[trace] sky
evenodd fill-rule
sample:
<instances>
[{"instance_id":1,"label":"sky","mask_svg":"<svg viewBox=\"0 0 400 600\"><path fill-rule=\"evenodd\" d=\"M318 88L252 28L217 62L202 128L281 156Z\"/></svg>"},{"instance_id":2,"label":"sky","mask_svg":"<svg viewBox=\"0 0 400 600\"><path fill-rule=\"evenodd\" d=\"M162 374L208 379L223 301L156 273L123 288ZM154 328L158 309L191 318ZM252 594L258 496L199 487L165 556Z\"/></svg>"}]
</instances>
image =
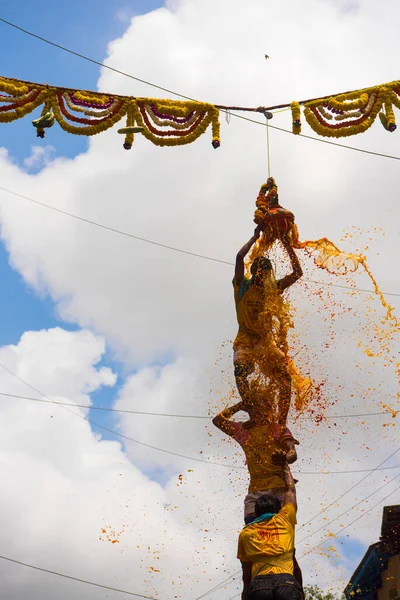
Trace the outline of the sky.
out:
<instances>
[{"instance_id":1,"label":"sky","mask_svg":"<svg viewBox=\"0 0 400 600\"><path fill-rule=\"evenodd\" d=\"M144 595L196 599L238 571L236 545L248 477L240 450L211 426L210 417L232 400L231 342L236 332L230 266L178 253L104 230L41 207L18 196L0 190L0 273L3 285L0 337L0 392L68 403L64 406L0 395L1 430L0 466L4 492L1 499L0 555L48 569ZM166 3L89 0L83 3L0 2L0 17L115 68L200 100L247 106L270 105L397 80L398 37L396 27L400 9L394 0L382 0L378 17L374 0L289 0L285 6L276 1L250 0L245 6L238 0L176 0ZM29 117L0 127L0 186L19 194L134 235L229 262L252 233L254 202L267 170L265 127L221 115L221 148L213 150L209 132L190 146L160 149L138 135L131 151L125 152L115 129L89 140L66 134L55 126L39 141ZM379 539L382 506L399 502L397 459L398 420L390 417L329 418L317 425L308 413L298 418L292 411L289 424L301 443L296 468L299 501L297 550L306 583L318 583L325 589L342 590L369 545ZM400 294L395 250L398 245L397 161L370 155L271 130L271 166L284 205L294 211L302 239L327 236L348 251L363 251L383 291ZM384 402L396 403L398 387L394 367L399 338L390 339L390 360L368 357L365 351L376 344L376 326L384 315L375 295L323 286L333 282L371 290L371 283L361 271L339 281L317 270L310 259L299 252L306 278L288 295L295 309L292 348L301 349L298 362L316 381L325 380L326 416L378 412ZM0 75L85 89L159 97L160 91L72 56L0 23L1 37ZM123 597L119 593L86 586L0 560L2 594L8 598L66 599L77 593L91 599ZM344 140L344 144L398 156L398 132L389 135L377 122L367 133ZM241 591L237 575L207 598L232 598ZM290 130L290 112L276 114L271 123ZM174 417L95 410L101 408L192 416ZM387 297L398 312L398 297ZM303 120L303 133L314 135Z\"/></svg>"}]
</instances>

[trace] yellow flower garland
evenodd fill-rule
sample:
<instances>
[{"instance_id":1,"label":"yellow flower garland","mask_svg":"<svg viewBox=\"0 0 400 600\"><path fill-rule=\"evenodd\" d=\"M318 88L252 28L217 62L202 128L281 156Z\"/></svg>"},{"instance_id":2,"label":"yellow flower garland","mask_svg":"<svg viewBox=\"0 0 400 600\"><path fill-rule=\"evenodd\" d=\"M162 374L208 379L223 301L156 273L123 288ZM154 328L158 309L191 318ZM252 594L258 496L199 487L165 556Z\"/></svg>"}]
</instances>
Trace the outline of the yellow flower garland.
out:
<instances>
[{"instance_id":1,"label":"yellow flower garland","mask_svg":"<svg viewBox=\"0 0 400 600\"><path fill-rule=\"evenodd\" d=\"M400 81L395 81L384 85L380 85L337 95L333 97L316 99L304 103L304 115L308 124L318 135L338 138L363 133L372 126L378 114L382 123L387 130L392 131L396 130L395 116L393 110L393 105L400 109ZM292 102L292 121L295 117L300 121L298 114L299 109L296 102ZM293 125L293 133L297 133ZM385 112L380 112L383 108Z\"/></svg>"},{"instance_id":2,"label":"yellow flower garland","mask_svg":"<svg viewBox=\"0 0 400 600\"><path fill-rule=\"evenodd\" d=\"M0 77L0 89L14 97L23 95L29 91L29 86L23 82L17 80L13 80Z\"/></svg>"},{"instance_id":3,"label":"yellow flower garland","mask_svg":"<svg viewBox=\"0 0 400 600\"><path fill-rule=\"evenodd\" d=\"M11 112L0 112L0 122L7 123L17 120L25 116L30 113L43 103L47 99L48 95L48 89L43 89L35 99L27 103L23 106L19 107L15 109ZM29 92L25 95L29 96Z\"/></svg>"},{"instance_id":4,"label":"yellow flower garland","mask_svg":"<svg viewBox=\"0 0 400 600\"><path fill-rule=\"evenodd\" d=\"M146 125L136 101L132 106L134 117L139 126L144 127L143 136L156 145L161 146L176 146L191 143L203 134L212 122L212 128L213 142L219 142L219 111L212 105L206 103L184 102L185 106L181 106L175 101L171 100L167 101L165 100L147 99L146 97L145 102L157 108L160 112L164 111L176 117L186 117L193 109L206 114L194 131L184 136L174 138L170 137L166 138L160 137L153 133Z\"/></svg>"},{"instance_id":5,"label":"yellow flower garland","mask_svg":"<svg viewBox=\"0 0 400 600\"><path fill-rule=\"evenodd\" d=\"M128 113L133 127L135 122L143 129L143 136L157 146L176 146L191 143L203 134L211 124L212 134L212 144L216 149L220 144L220 133L219 110L214 105L203 102L121 96L115 96L83 90L72 90L0 77L0 92L6 93L0 99L0 122L6 123L22 118L44 103L49 103L56 119L63 130L76 135L95 135L113 126ZM396 128L393 106L400 109L400 80L386 84L339 94L328 98L320 98L304 103L304 117L312 129L320 135L338 138L362 133L371 127L378 115L385 129L393 132ZM292 132L297 135L301 133L301 108L297 100L290 104L292 119ZM131 148L132 134L125 141L125 148Z\"/></svg>"},{"instance_id":6,"label":"yellow flower garland","mask_svg":"<svg viewBox=\"0 0 400 600\"><path fill-rule=\"evenodd\" d=\"M365 107L369 100L369 96L366 92L361 93L360 97L358 99L359 92L355 92L347 94L341 94L335 97L332 97L327 100L328 105L335 109L348 111L353 110L359 109Z\"/></svg>"},{"instance_id":7,"label":"yellow flower garland","mask_svg":"<svg viewBox=\"0 0 400 600\"><path fill-rule=\"evenodd\" d=\"M297 135L301 133L301 123L300 116L301 114L300 105L297 101L293 101L291 104L292 120L292 132Z\"/></svg>"},{"instance_id":8,"label":"yellow flower garland","mask_svg":"<svg viewBox=\"0 0 400 600\"><path fill-rule=\"evenodd\" d=\"M107 95L102 93L80 90L72 90L8 79L0 77L0 91L8 94L0 99L0 122L11 122L25 116L43 104L53 111L55 119L64 131L77 135L93 136L113 126L127 114L129 127L136 123L143 128L142 135L158 146L173 146L191 143L204 133L211 123L212 127L212 144L216 149L220 144L220 134L219 111L216 107L208 103L191 101L179 101L168 99L140 98ZM133 141L133 133L127 133L124 146L129 150ZM158 119L153 110L164 115L163 119ZM151 110L145 111L147 105ZM188 119L192 112L194 117Z\"/></svg>"}]
</instances>

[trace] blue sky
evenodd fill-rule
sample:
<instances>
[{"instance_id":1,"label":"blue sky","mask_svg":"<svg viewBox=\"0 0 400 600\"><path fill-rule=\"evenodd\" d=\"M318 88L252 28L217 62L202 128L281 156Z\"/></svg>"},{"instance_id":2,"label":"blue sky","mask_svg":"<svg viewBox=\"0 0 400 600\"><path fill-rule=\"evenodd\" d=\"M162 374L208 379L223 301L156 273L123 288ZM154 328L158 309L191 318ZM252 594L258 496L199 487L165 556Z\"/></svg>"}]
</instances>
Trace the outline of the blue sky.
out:
<instances>
[{"instance_id":1,"label":"blue sky","mask_svg":"<svg viewBox=\"0 0 400 600\"><path fill-rule=\"evenodd\" d=\"M131 17L148 12L163 5L162 0L86 0L82 2L62 2L50 3L46 0L31 2L24 0L0 0L0 16L37 34L101 62L106 56L108 43L122 34L127 27ZM59 84L76 88L95 89L101 68L33 38L0 22L0 34L3 51L0 55L0 75L44 83ZM2 282L0 344L17 344L24 331L60 326L69 330L78 329L73 323L65 323L59 319L53 302L48 298L39 298L25 283L18 273L10 267L7 252L3 244L0 244L0 277ZM1 127L0 146L7 148L11 156L21 165L30 154L32 146L44 144L36 136L30 117ZM54 147L56 156L73 157L86 150L87 140L79 136L72 136L65 133L58 127L54 127L45 142ZM113 388L104 387L92 396L95 404L99 406L109 406L113 401L118 389L124 382L123 366L114 360L108 351L100 364L111 367L119 376L117 385ZM116 418L114 414L101 411L91 411L90 417L99 423L110 428L116 428ZM100 430L101 436L113 439L112 435Z\"/></svg>"},{"instance_id":2,"label":"blue sky","mask_svg":"<svg viewBox=\"0 0 400 600\"><path fill-rule=\"evenodd\" d=\"M50 3L44 0L29 2L25 0L0 0L0 16L34 33L96 60L103 61L106 56L108 43L123 33L127 27L132 16L143 14L164 5L161 0L85 0L81 2L62 2ZM95 89L99 75L100 67L53 47L12 28L4 23L0 23L0 35L3 51L0 55L0 75L44 83L76 88ZM27 118L1 127L0 144L8 149L11 155L20 161L29 154L30 146L38 142L31 120ZM72 157L86 149L87 141L79 136L69 136L56 127L51 130L51 138L46 141L56 148L57 154Z\"/></svg>"},{"instance_id":3,"label":"blue sky","mask_svg":"<svg viewBox=\"0 0 400 600\"><path fill-rule=\"evenodd\" d=\"M0 0L0 16L53 41L100 61L106 57L108 43L122 34L127 27L132 16L146 13L163 5L162 0L84 0L80 2L60 2L50 3L46 0L31 2L24 0ZM95 89L100 71L99 67L41 42L0 22L0 33L3 51L0 55L0 75L76 88ZM0 345L17 344L24 331L60 326L70 330L78 329L75 324L63 322L59 319L53 302L48 298L39 298L10 266L5 246L0 243L0 275L2 283L0 302L2 321L0 329ZM29 156L33 145L43 145L42 141L37 138L29 117L11 124L2 125L0 129L0 146L7 148L11 156L22 165L25 158ZM73 157L86 150L87 141L84 137L68 135L55 126L43 142L54 147L56 156ZM108 350L101 364L111 367L119 376L117 384L113 389L105 387L91 396L97 406L111 406L119 388L124 383L124 366L116 361ZM366 550L362 545L342 537L344 559L357 563ZM103 411L91 411L90 418L105 426L114 429L117 424L117 415ZM164 471L154 471L151 476L161 482L164 480ZM104 439L115 439L111 434L98 430ZM14 190L18 192L17 183Z\"/></svg>"}]
</instances>

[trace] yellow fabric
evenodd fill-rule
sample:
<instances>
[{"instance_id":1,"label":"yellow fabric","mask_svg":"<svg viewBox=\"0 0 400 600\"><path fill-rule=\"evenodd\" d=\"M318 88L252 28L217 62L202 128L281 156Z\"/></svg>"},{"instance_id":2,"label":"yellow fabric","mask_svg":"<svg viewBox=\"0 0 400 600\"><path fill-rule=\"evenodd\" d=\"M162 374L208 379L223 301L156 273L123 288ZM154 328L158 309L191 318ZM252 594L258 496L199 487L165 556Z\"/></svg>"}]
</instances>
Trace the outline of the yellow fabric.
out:
<instances>
[{"instance_id":1,"label":"yellow fabric","mask_svg":"<svg viewBox=\"0 0 400 600\"><path fill-rule=\"evenodd\" d=\"M239 287L234 279L234 294L239 330L233 346L238 344L249 345L256 344L258 340L266 335L271 334L272 328L272 316L271 312L266 305L266 290L253 285L249 285L250 279L246 277L244 283L247 289L243 295L239 298L239 291L243 284Z\"/></svg>"},{"instance_id":2,"label":"yellow fabric","mask_svg":"<svg viewBox=\"0 0 400 600\"><path fill-rule=\"evenodd\" d=\"M234 293L239 330L233 345L234 353L234 363L241 362L250 365L258 365L263 375L267 377L275 376L272 382L276 384L279 390L281 383L276 371L277 366L280 370L283 366L288 370L292 383L296 410L300 412L305 409L311 397L313 391L311 379L300 374L293 359L288 358L289 348L287 338L289 329L293 327L289 306L278 290L274 276L271 271L271 277L266 280L264 290L250 284L250 278L245 278L244 283L239 286L233 281ZM251 260L262 254L265 248L258 243L252 251ZM245 293L240 297L242 286L246 289Z\"/></svg>"},{"instance_id":3,"label":"yellow fabric","mask_svg":"<svg viewBox=\"0 0 400 600\"><path fill-rule=\"evenodd\" d=\"M250 475L250 482L248 492L259 491L277 488L285 489L285 483L283 477L283 472L282 468L272 463L271 457L274 452L281 449L281 440L277 439L272 433L270 425L255 426L250 430L247 440L242 446L246 456L248 470Z\"/></svg>"},{"instance_id":4,"label":"yellow fabric","mask_svg":"<svg viewBox=\"0 0 400 600\"><path fill-rule=\"evenodd\" d=\"M293 574L293 557L295 533L296 515L295 507L291 504L286 504L277 515L267 521L248 525L240 532L238 543L238 558L243 562L252 562L252 578L261 575L280 574L284 573Z\"/></svg>"}]
</instances>

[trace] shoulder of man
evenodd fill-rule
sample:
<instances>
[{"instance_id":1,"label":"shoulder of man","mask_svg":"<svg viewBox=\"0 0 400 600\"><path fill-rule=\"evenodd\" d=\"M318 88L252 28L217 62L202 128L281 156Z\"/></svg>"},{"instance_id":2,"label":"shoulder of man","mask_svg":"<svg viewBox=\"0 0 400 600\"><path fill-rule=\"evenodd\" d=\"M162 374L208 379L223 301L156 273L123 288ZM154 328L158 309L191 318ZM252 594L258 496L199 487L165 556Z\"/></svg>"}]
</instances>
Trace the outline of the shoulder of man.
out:
<instances>
[{"instance_id":1,"label":"shoulder of man","mask_svg":"<svg viewBox=\"0 0 400 600\"><path fill-rule=\"evenodd\" d=\"M279 516L282 518L288 523L294 527L297 521L296 518L296 510L293 504L289 503L283 506L279 512L277 516Z\"/></svg>"},{"instance_id":2,"label":"shoulder of man","mask_svg":"<svg viewBox=\"0 0 400 600\"><path fill-rule=\"evenodd\" d=\"M233 278L232 282L234 289L235 294L237 295L237 299L240 300L249 288L251 284L251 278L244 276L243 280L242 281L239 286L236 282L235 277Z\"/></svg>"}]
</instances>

